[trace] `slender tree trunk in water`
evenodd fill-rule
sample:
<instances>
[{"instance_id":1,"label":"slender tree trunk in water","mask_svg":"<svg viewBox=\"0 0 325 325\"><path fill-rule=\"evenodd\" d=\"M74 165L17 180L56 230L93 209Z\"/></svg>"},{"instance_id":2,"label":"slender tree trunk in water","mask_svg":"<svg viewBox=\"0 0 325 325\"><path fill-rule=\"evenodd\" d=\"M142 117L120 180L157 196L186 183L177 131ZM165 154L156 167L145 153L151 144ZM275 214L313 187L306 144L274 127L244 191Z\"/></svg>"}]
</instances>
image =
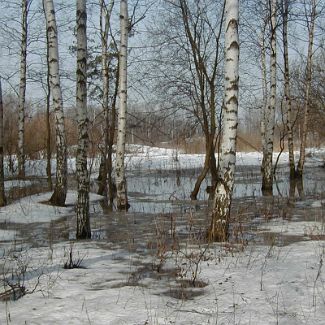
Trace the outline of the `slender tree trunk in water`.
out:
<instances>
[{"instance_id":1,"label":"slender tree trunk in water","mask_svg":"<svg viewBox=\"0 0 325 325\"><path fill-rule=\"evenodd\" d=\"M58 44L57 28L53 0L43 0L44 2L46 23L49 45L49 65L51 90L55 115L56 139L56 184L50 201L53 205L64 206L67 192L67 154L64 119L62 93L61 91L60 78Z\"/></svg>"},{"instance_id":2,"label":"slender tree trunk in water","mask_svg":"<svg viewBox=\"0 0 325 325\"><path fill-rule=\"evenodd\" d=\"M2 90L1 77L0 80L0 207L2 207L6 205L5 189L4 184L4 136L3 115L3 107Z\"/></svg>"},{"instance_id":3,"label":"slender tree trunk in water","mask_svg":"<svg viewBox=\"0 0 325 325\"><path fill-rule=\"evenodd\" d=\"M223 125L221 133L221 141L218 174L218 180L216 187L214 201L214 205L211 217L211 224L207 234L210 241L223 241L227 239L228 235L230 212L234 179L236 156L236 145L238 118L238 99L239 65L239 46L238 27L239 5L239 0L226 0L225 15L225 74L224 105L222 113L222 117Z\"/></svg>"},{"instance_id":4,"label":"slender tree trunk in water","mask_svg":"<svg viewBox=\"0 0 325 325\"><path fill-rule=\"evenodd\" d=\"M108 37L110 25L110 19L114 1L110 1L109 7L107 6L104 0L100 0L100 23L101 45L101 49L102 55L101 59L102 71L103 96L102 103L102 108L104 116L104 148L102 148L102 152L101 161L98 180L99 180L98 194L102 195L105 193L107 196L108 164L108 157L109 135L109 82L108 43Z\"/></svg>"},{"instance_id":5,"label":"slender tree trunk in water","mask_svg":"<svg viewBox=\"0 0 325 325\"><path fill-rule=\"evenodd\" d=\"M47 39L46 49L47 55L46 53L47 65L47 73L46 84L47 88L46 101L46 146L47 162L46 169L48 185L50 192L53 188L52 180L51 161L52 156L51 147L51 135L50 114L50 103L51 93L50 76L50 72L49 65L50 67L49 56L49 38L48 31L46 31L46 41ZM43 3L43 10L45 14L44 2Z\"/></svg>"},{"instance_id":6,"label":"slender tree trunk in water","mask_svg":"<svg viewBox=\"0 0 325 325\"><path fill-rule=\"evenodd\" d=\"M25 154L24 150L25 134L25 102L26 86L27 54L27 41L28 25L27 21L29 6L29 0L22 0L21 6L22 8L21 24L22 28L21 37L21 43L20 66L20 73L19 96L19 101L18 124L18 177L25 177Z\"/></svg>"},{"instance_id":7,"label":"slender tree trunk in water","mask_svg":"<svg viewBox=\"0 0 325 325\"><path fill-rule=\"evenodd\" d=\"M265 143L265 113L267 109L268 97L267 81L266 60L266 55L265 40L264 38L265 34L265 30L263 30L260 41L261 53L261 58L262 78L262 84L263 100L263 104L261 116L261 136L262 144L263 158L265 155L266 146Z\"/></svg>"},{"instance_id":8,"label":"slender tree trunk in water","mask_svg":"<svg viewBox=\"0 0 325 325\"><path fill-rule=\"evenodd\" d=\"M310 95L312 75L312 60L313 52L314 34L316 15L316 0L311 0L311 7L312 5L311 11L310 22L308 22L309 38L308 51L307 55L306 78L305 86L304 111L303 124L302 129L300 149L300 154L296 172L296 176L299 178L302 178L304 168L305 158L305 154L307 138L308 128L309 109L310 101Z\"/></svg>"},{"instance_id":9,"label":"slender tree trunk in water","mask_svg":"<svg viewBox=\"0 0 325 325\"><path fill-rule=\"evenodd\" d=\"M211 180L211 184L212 188L216 188L215 187L218 177L217 164L215 154L215 150L214 139L213 139L211 144L210 155L210 166Z\"/></svg>"},{"instance_id":10,"label":"slender tree trunk in water","mask_svg":"<svg viewBox=\"0 0 325 325\"><path fill-rule=\"evenodd\" d=\"M271 47L270 70L270 74L271 78L270 83L270 97L265 114L265 138L264 142L265 148L263 151L262 172L262 191L264 195L272 195L273 191L273 155L274 133L275 116L276 94L276 50L276 24L277 0L272 0L271 5Z\"/></svg>"},{"instance_id":11,"label":"slender tree trunk in water","mask_svg":"<svg viewBox=\"0 0 325 325\"><path fill-rule=\"evenodd\" d=\"M210 83L209 82L210 94L211 94L210 99L210 110L211 118L210 116L211 121L210 134L209 144L210 148L210 156L209 160L211 179L211 187L214 191L216 184L218 175L215 154L215 144L216 124L216 120L215 99L215 77L212 77L212 79Z\"/></svg>"},{"instance_id":12,"label":"slender tree trunk in water","mask_svg":"<svg viewBox=\"0 0 325 325\"><path fill-rule=\"evenodd\" d=\"M295 179L296 185L298 192L299 197L300 199L304 198L304 193L303 178L298 177L298 178Z\"/></svg>"},{"instance_id":13,"label":"slender tree trunk in water","mask_svg":"<svg viewBox=\"0 0 325 325\"><path fill-rule=\"evenodd\" d=\"M194 189L193 190L190 195L191 200L197 200L197 196L200 189L201 185L207 174L210 168L210 162L211 158L210 151L211 149L209 136L206 136L206 152L205 157L204 166L202 170L195 183Z\"/></svg>"},{"instance_id":14,"label":"slender tree trunk in water","mask_svg":"<svg viewBox=\"0 0 325 325\"><path fill-rule=\"evenodd\" d=\"M76 239L84 239L91 238L91 233L89 215L89 178L87 166L87 151L89 143L88 129L87 98L87 19L86 0L76 0L77 9L76 13L77 31L77 66L76 75L77 79L76 90L76 104L78 120L78 145L76 162L76 166L78 186L77 213L77 226Z\"/></svg>"},{"instance_id":15,"label":"slender tree trunk in water","mask_svg":"<svg viewBox=\"0 0 325 325\"><path fill-rule=\"evenodd\" d=\"M46 142L47 162L46 169L48 184L49 190L53 189L52 179L51 164L51 134L50 115L50 88L48 87L48 91L46 101L46 133L47 131L46 138ZM49 78L48 80L48 85L49 87Z\"/></svg>"},{"instance_id":16,"label":"slender tree trunk in water","mask_svg":"<svg viewBox=\"0 0 325 325\"><path fill-rule=\"evenodd\" d=\"M116 119L116 102L118 95L119 73L119 67L118 67L116 72L115 83L115 87L112 104L111 113L111 119L109 129L109 133L108 156L107 162L108 170L108 191L109 207L112 208L114 199L116 196L116 191L117 193L116 186L112 173L113 171L113 163L112 159L113 151L113 147L115 135Z\"/></svg>"},{"instance_id":17,"label":"slender tree trunk in water","mask_svg":"<svg viewBox=\"0 0 325 325\"><path fill-rule=\"evenodd\" d=\"M120 23L121 35L119 57L119 101L118 130L117 138L116 161L116 175L117 197L117 206L118 210L127 210L129 206L127 195L127 186L126 182L124 161L125 155L126 126L127 97L127 56L128 40L129 26L127 0L120 0Z\"/></svg>"},{"instance_id":18,"label":"slender tree trunk in water","mask_svg":"<svg viewBox=\"0 0 325 325\"><path fill-rule=\"evenodd\" d=\"M289 66L288 43L288 26L289 4L289 0L283 0L283 28L282 32L283 40L283 45L284 51L283 50L284 65L284 88L286 111L286 123L288 135L288 143L289 159L290 179L295 178L295 165L294 154L293 133L292 110L290 88L290 73Z\"/></svg>"},{"instance_id":19,"label":"slender tree trunk in water","mask_svg":"<svg viewBox=\"0 0 325 325\"><path fill-rule=\"evenodd\" d=\"M289 203L293 203L295 198L296 184L296 179L290 177L289 186Z\"/></svg>"}]
</instances>

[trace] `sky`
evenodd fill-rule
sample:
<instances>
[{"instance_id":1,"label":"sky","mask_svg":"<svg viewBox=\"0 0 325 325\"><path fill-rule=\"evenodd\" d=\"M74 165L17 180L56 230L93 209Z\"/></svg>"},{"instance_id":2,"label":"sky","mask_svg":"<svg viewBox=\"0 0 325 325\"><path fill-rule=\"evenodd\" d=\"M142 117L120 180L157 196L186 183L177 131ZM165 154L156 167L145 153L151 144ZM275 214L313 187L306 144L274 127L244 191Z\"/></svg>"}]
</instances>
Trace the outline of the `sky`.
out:
<instances>
[{"instance_id":1,"label":"sky","mask_svg":"<svg viewBox=\"0 0 325 325\"><path fill-rule=\"evenodd\" d=\"M136 12L136 17L140 17L145 10L147 3L149 8L144 19L135 27L135 33L129 40L130 49L129 54L129 98L131 102L155 102L155 94L151 91L152 81L148 80L144 76L150 64L147 46L153 42L148 42L148 31L159 18L159 11L162 7L160 1L143 0L139 2L140 7ZM19 65L20 9L18 0L7 2L9 1L0 0L0 11L3 17L0 21L0 72L4 79L3 84L4 94L17 92L19 75L18 70ZM45 97L44 88L46 72L45 65L45 24L42 11L41 0L33 0L31 6L31 13L29 17L30 30L29 35L28 72L29 78L27 84L27 99L32 101L40 107L44 106ZM75 42L74 32L75 20L74 1L59 0L55 2L59 32L61 79L65 106L73 106L75 101L75 87L74 83L75 67L75 60L70 48ZM247 1L242 1L241 31L241 74L240 78L242 106L248 106L250 102L255 104L261 93L259 65L255 50L251 51L251 39L247 39L244 34L254 37L254 33L258 31L254 28L254 24L258 25L258 20L252 20L251 13L255 9L254 5L250 8ZM100 52L99 45L100 40L98 34L98 5L88 6L88 21L89 47L98 46L94 51ZM291 41L291 58L298 56L297 51L305 48L305 43L301 41L307 36L301 25L292 30ZM118 40L118 16L119 3L116 1L112 19L113 23L113 33ZM281 80L281 70L279 65L278 76ZM253 28L247 28L247 23L253 24ZM132 12L132 4L129 4L130 16ZM279 50L279 62L283 61Z\"/></svg>"}]
</instances>

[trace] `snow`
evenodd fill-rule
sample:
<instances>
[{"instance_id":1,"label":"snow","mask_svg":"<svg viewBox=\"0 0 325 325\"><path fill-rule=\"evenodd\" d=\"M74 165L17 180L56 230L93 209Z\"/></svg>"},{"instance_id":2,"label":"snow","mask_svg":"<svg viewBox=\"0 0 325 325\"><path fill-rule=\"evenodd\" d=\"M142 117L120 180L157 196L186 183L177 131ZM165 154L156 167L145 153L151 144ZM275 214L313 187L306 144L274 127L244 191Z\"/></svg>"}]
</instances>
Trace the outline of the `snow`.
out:
<instances>
[{"instance_id":1,"label":"snow","mask_svg":"<svg viewBox=\"0 0 325 325\"><path fill-rule=\"evenodd\" d=\"M76 201L77 197L77 191L68 191L67 195L66 204L67 207L61 207L49 205L46 203L50 198L53 192L49 192L25 197L7 206L0 209L0 222L13 223L20 223L25 224L37 222L48 222L64 217L62 216L70 215L74 213L74 205ZM98 201L103 199L103 197L94 193L90 193L90 204Z\"/></svg>"},{"instance_id":2,"label":"snow","mask_svg":"<svg viewBox=\"0 0 325 325\"><path fill-rule=\"evenodd\" d=\"M31 243L26 236L31 226L40 225L46 229L46 224L64 217L71 221L75 216L74 206L77 198L77 191L68 191L66 207L54 207L44 203L49 200L51 193L45 193L29 196L0 209L0 294L9 288L8 283L24 285L28 294L16 301L0 302L0 324L109 324L113 325L218 324L298 325L303 324L316 325L325 324L325 277L324 272L325 242L324 199L306 197L295 203L295 207L303 209L307 216L310 210L317 218L302 220L294 217L261 219L256 224L255 234L280 234L284 236L297 236L288 245L274 241L267 244L257 241L208 244L198 241L191 231L191 225L182 225L175 227L175 239L172 231L160 232L158 226L150 241L144 238L139 248L131 236L132 230L125 231L131 237L122 239L128 244L113 241L108 237L104 239L76 242L72 240ZM147 173L154 169L201 168L204 157L200 155L187 155L171 149L152 148L144 146L129 146L127 160L129 171L139 169ZM150 194L159 201L145 203L153 209L169 196L171 183L163 181L141 198L150 200ZM261 155L257 153L239 153L236 160L240 166L260 166ZM94 230L101 225L95 217L103 213L98 204L102 197L91 193L92 225ZM45 163L41 160L28 170L29 175L44 175ZM324 157L325 150L310 151L308 163L312 165L321 161L318 157ZM62 268L69 258L71 249L74 263L80 261L82 268L69 269ZM127 225L127 213L108 215L122 226ZM6 188L29 186L29 181L25 182L7 181ZM92 162L93 170L98 169L99 159ZM74 171L74 160L70 159L70 173ZM286 163L287 156L282 154L280 164ZM195 219L197 211L191 210L190 216ZM188 285L196 277L196 287ZM137 222L134 216L134 226L141 226ZM176 202L184 197L177 197Z\"/></svg>"},{"instance_id":3,"label":"snow","mask_svg":"<svg viewBox=\"0 0 325 325\"><path fill-rule=\"evenodd\" d=\"M324 254L324 242L318 241L296 243L286 247L249 246L242 252L238 251L232 252L229 248L213 244L205 254L207 258L200 264L199 279L208 283L204 288L181 288L180 282L163 276L159 279L137 273L149 260L134 253L102 247L99 243L93 242L75 243L73 247L74 254L83 258L82 265L86 268L67 270L62 268L69 249L69 243L56 245L51 249L45 248L28 251L28 267L30 280L26 283L27 291L36 288L34 293L28 294L17 301L9 301L6 306L6 312L0 313L0 322L5 324L8 313L13 324L60 324L253 324L323 324L325 319L324 296L324 277L322 273L318 276ZM177 262L172 255L168 261L168 265L186 268L190 261L184 258ZM178 299L168 296L174 292L185 295L195 293L190 299ZM20 256L21 260L26 260L26 256ZM200 249L194 249L193 254Z\"/></svg>"},{"instance_id":4,"label":"snow","mask_svg":"<svg viewBox=\"0 0 325 325\"><path fill-rule=\"evenodd\" d=\"M204 161L204 154L188 154L184 153L180 150L155 147L140 145L126 145L126 155L125 159L126 169L130 171L138 169L146 170L165 169L183 169L202 168ZM237 166L260 166L262 159L262 153L258 152L238 152L236 155L236 162ZM325 158L325 148L306 148L306 165L323 165ZM46 177L46 161L42 159L29 161L26 161L27 176L37 176ZM100 158L96 157L88 160L88 165L92 170L93 173L97 173L100 165ZM68 158L68 170L71 175L76 172L76 163L75 158ZM281 165L286 164L288 160L288 152L282 152L278 163ZM51 165L52 169L52 175L55 174L56 160L52 159ZM275 152L273 155L273 161L275 162L279 154ZM11 174L6 166L6 176ZM295 152L295 156L298 157L299 152ZM15 164L14 168L16 169L16 159L14 158ZM115 155L113 155L113 160L115 159ZM8 166L8 161L5 165Z\"/></svg>"},{"instance_id":5,"label":"snow","mask_svg":"<svg viewBox=\"0 0 325 325\"><path fill-rule=\"evenodd\" d=\"M269 221L271 222L261 224L261 228L263 232L269 232L288 235L295 236L320 236L325 233L325 219L324 223L313 221L296 222L282 219L281 217L277 219Z\"/></svg>"}]
</instances>

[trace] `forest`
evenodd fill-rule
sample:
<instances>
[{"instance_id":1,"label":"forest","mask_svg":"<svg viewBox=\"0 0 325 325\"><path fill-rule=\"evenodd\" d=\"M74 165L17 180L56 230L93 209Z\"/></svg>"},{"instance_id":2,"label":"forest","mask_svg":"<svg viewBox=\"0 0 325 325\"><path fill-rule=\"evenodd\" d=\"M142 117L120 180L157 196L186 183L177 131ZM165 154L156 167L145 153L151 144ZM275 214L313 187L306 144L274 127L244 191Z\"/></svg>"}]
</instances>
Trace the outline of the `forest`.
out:
<instances>
[{"instance_id":1,"label":"forest","mask_svg":"<svg viewBox=\"0 0 325 325\"><path fill-rule=\"evenodd\" d=\"M0 324L319 324L325 323L325 278L323 264L325 253L325 48L324 44L325 0L74 0L0 0Z\"/></svg>"}]
</instances>

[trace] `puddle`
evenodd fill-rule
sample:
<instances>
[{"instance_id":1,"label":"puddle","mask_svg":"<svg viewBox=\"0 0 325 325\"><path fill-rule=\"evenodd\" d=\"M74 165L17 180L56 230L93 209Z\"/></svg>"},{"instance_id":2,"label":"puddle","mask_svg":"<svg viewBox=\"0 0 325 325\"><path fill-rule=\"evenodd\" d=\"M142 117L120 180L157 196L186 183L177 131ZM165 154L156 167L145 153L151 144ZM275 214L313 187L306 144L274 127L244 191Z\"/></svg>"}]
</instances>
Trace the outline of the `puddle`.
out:
<instances>
[{"instance_id":1,"label":"puddle","mask_svg":"<svg viewBox=\"0 0 325 325\"><path fill-rule=\"evenodd\" d=\"M166 296L171 297L175 299L182 300L192 300L197 297L202 296L204 295L205 291L201 289L199 290L187 289L180 287L182 288L173 288L163 292L161 294Z\"/></svg>"},{"instance_id":2,"label":"puddle","mask_svg":"<svg viewBox=\"0 0 325 325\"><path fill-rule=\"evenodd\" d=\"M198 170L170 171L166 170L160 171L151 170L149 174L147 171L132 172L128 179L128 192L131 206L129 212L154 213L178 212L183 208L187 208L182 203L188 199L196 181ZM261 186L261 174L259 168L255 166L239 166L236 173L233 197L238 199L244 197L262 197ZM298 188L294 189L295 197L302 197L320 195L325 193L325 175L324 168L318 167L306 167L303 183L303 193L298 191ZM293 190L288 178L288 171L286 167L279 167L278 170L273 192L274 196L284 197L288 197ZM205 201L209 198L206 189L210 184L210 179L205 179L198 194L198 206L200 206L200 201Z\"/></svg>"},{"instance_id":3,"label":"puddle","mask_svg":"<svg viewBox=\"0 0 325 325\"><path fill-rule=\"evenodd\" d=\"M209 222L209 210L205 188L209 184L208 180L203 182L197 201L189 201L189 195L197 176L198 170L165 171L152 170L148 171L135 171L130 174L128 180L128 187L131 207L128 212L104 212L100 205L92 208L91 213L92 239L141 254L149 254L157 248L157 238L163 238L167 249L171 249L190 238L194 242L202 239ZM277 175L277 182L274 188L275 197L262 197L260 189L261 175L258 167L239 167L236 176L236 180L232 210L231 241L242 243L253 241L257 243L269 245L271 229L266 233L260 230L273 220L287 220L291 222L314 221L324 224L325 188L325 169L316 167L307 167L304 179L304 194L295 189L295 197L287 198L290 192L290 185L288 181L288 173L286 168L279 168ZM54 243L75 239L76 215L69 215L57 220L45 223L20 224L0 223L0 229L15 233L15 239L11 243L17 251L26 245L30 247L50 246ZM318 238L323 238L324 233L310 233L309 236L280 232L276 237L276 242L280 245L287 245L293 242ZM8 242L0 240L1 246L8 250Z\"/></svg>"}]
</instances>

